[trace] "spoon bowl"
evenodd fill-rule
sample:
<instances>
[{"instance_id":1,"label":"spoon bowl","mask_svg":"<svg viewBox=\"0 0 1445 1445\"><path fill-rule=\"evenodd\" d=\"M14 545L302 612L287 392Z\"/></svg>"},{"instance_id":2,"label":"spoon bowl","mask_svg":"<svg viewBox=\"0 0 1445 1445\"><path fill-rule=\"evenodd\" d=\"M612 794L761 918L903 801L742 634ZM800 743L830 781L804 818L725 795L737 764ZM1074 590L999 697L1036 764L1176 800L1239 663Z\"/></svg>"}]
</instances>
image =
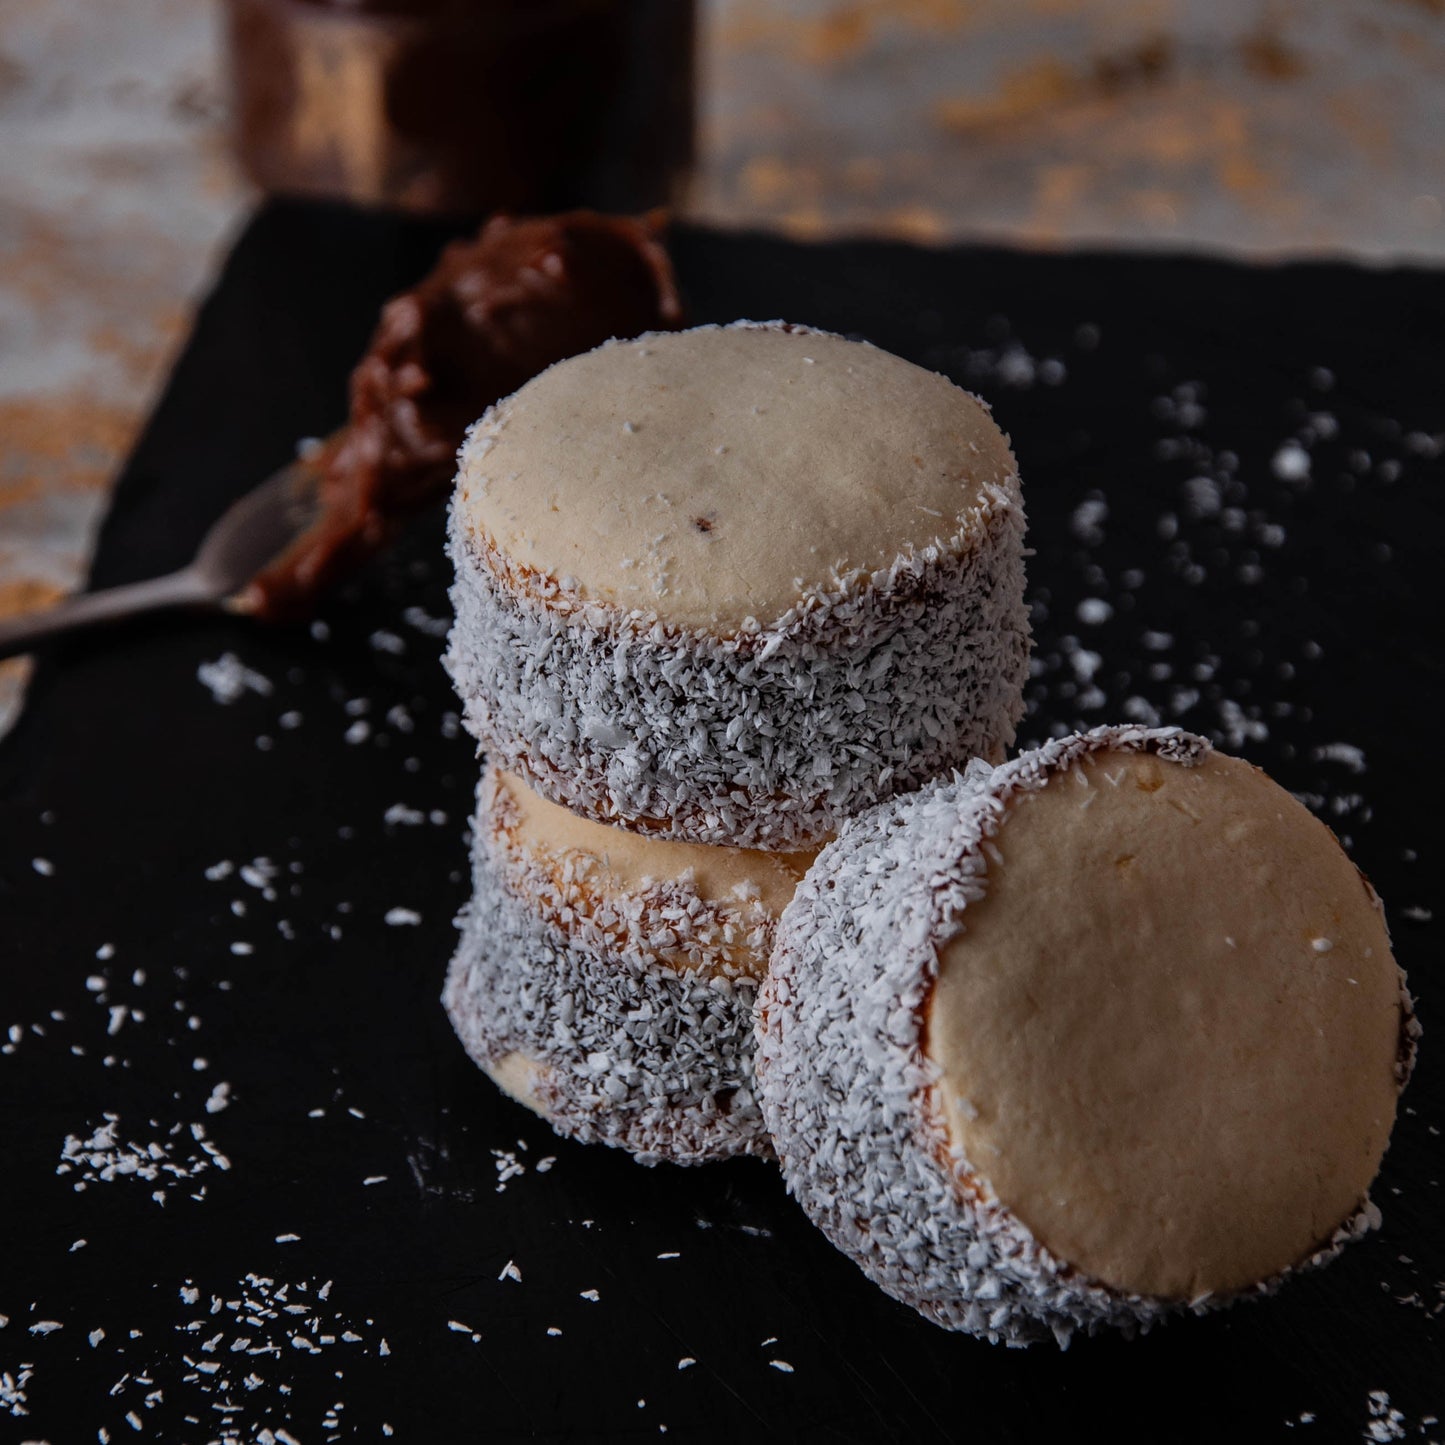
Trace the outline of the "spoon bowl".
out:
<instances>
[{"instance_id":1,"label":"spoon bowl","mask_svg":"<svg viewBox=\"0 0 1445 1445\"><path fill-rule=\"evenodd\" d=\"M230 506L205 534L192 561L179 571L141 582L73 596L49 608L0 620L0 659L28 650L36 643L86 627L173 607L224 608L258 573L310 527L319 513L322 470L317 462L304 456L286 465Z\"/></svg>"}]
</instances>

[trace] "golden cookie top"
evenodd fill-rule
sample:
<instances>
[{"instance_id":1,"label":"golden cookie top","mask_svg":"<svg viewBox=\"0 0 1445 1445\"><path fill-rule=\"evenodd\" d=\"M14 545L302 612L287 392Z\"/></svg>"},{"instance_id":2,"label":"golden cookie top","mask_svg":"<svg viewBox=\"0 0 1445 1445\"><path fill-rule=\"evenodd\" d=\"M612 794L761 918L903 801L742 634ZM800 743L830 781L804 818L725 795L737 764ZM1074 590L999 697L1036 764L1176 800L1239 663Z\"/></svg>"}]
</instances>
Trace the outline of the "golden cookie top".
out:
<instances>
[{"instance_id":1,"label":"golden cookie top","mask_svg":"<svg viewBox=\"0 0 1445 1445\"><path fill-rule=\"evenodd\" d=\"M960 932L943 946L927 1021L927 1052L941 1072L937 1091L949 1137L976 1178L1056 1256L1120 1292L1178 1299L1237 1290L1283 1271L1320 1247L1364 1199L1389 1139L1400 1085L1401 985L1379 903L1328 829L1267 776L1242 761L1211 753L1189 766L1146 752L1103 749L1049 774L1041 787L1013 792L984 852L983 897L963 910Z\"/></svg>"},{"instance_id":2,"label":"golden cookie top","mask_svg":"<svg viewBox=\"0 0 1445 1445\"><path fill-rule=\"evenodd\" d=\"M1007 441L981 402L942 377L869 345L809 330L741 323L615 342L554 366L487 413L464 446L455 502L465 522L513 565L551 576L587 598L683 627L732 633L752 620L767 626L813 593L831 591L845 575L888 569L898 557L958 539L985 488L1014 486L1017 469Z\"/></svg>"}]
</instances>

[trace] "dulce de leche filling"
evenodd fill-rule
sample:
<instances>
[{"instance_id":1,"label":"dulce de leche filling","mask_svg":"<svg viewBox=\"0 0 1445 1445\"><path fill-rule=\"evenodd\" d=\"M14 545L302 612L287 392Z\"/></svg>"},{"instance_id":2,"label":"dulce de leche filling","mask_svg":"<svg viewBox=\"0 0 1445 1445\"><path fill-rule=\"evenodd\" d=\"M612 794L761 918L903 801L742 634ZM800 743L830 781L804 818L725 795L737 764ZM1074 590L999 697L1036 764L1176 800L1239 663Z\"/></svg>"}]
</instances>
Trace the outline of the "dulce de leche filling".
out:
<instances>
[{"instance_id":1,"label":"dulce de leche filling","mask_svg":"<svg viewBox=\"0 0 1445 1445\"><path fill-rule=\"evenodd\" d=\"M1105 752L1013 800L987 853L986 897L966 909L962 931L944 946L927 1018L927 1053L941 1072L935 1093L949 1137L972 1173L1055 1257L1119 1291L1175 1300L1238 1290L1302 1261L1357 1209L1378 1168L1396 1112L1401 986L1382 915L1367 886L1326 827L1261 772L1214 753L1192 768L1147 754Z\"/></svg>"},{"instance_id":2,"label":"dulce de leche filling","mask_svg":"<svg viewBox=\"0 0 1445 1445\"><path fill-rule=\"evenodd\" d=\"M514 775L494 768L484 786L481 825L492 830L503 859L525 864L546 882L540 889L503 863L511 889L532 892L531 905L555 915L554 922L574 932L583 915L622 945L644 946L655 961L676 969L731 967L756 978L765 973L773 926L817 852L783 853L658 839L586 819L540 796Z\"/></svg>"}]
</instances>

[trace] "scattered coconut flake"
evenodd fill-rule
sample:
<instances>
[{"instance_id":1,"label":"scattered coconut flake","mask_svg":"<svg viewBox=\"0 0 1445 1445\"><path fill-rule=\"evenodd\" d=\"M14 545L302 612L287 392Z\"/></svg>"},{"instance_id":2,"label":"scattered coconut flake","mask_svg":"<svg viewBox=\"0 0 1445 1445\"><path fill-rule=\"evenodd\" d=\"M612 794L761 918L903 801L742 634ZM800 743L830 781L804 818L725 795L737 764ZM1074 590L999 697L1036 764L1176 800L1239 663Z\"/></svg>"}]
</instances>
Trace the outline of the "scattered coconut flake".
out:
<instances>
[{"instance_id":1,"label":"scattered coconut flake","mask_svg":"<svg viewBox=\"0 0 1445 1445\"><path fill-rule=\"evenodd\" d=\"M1391 1406L1389 1394L1383 1390L1375 1390L1368 1393L1367 1406L1370 1418L1364 1433L1364 1439L1374 1442L1386 1442L1404 1439L1407 1433L1404 1414L1399 1410Z\"/></svg>"},{"instance_id":2,"label":"scattered coconut flake","mask_svg":"<svg viewBox=\"0 0 1445 1445\"><path fill-rule=\"evenodd\" d=\"M13 1373L8 1371L0 1372L0 1408L6 1409L14 1417L21 1417L29 1413L27 1406L28 1395L25 1387L33 1376L33 1365L21 1364Z\"/></svg>"},{"instance_id":3,"label":"scattered coconut flake","mask_svg":"<svg viewBox=\"0 0 1445 1445\"><path fill-rule=\"evenodd\" d=\"M237 701L248 691L267 697L273 692L273 685L268 678L243 665L235 653L227 652L214 661L201 663L197 670L197 678L210 692L215 702L228 705Z\"/></svg>"},{"instance_id":4,"label":"scattered coconut flake","mask_svg":"<svg viewBox=\"0 0 1445 1445\"><path fill-rule=\"evenodd\" d=\"M429 614L422 607L413 605L405 608L402 613L403 620L410 626L426 635L439 638L445 636L449 630L451 621L450 617L440 617Z\"/></svg>"},{"instance_id":5,"label":"scattered coconut flake","mask_svg":"<svg viewBox=\"0 0 1445 1445\"><path fill-rule=\"evenodd\" d=\"M230 1160L210 1142L201 1123L174 1124L145 1143L120 1141L120 1116L106 1112L103 1123L85 1139L69 1134L63 1143L57 1174L76 1174L75 1189L80 1192L93 1183L132 1178L164 1186L151 1196L163 1204L166 1191L209 1169L230 1170ZM160 1129L153 1120L150 1128Z\"/></svg>"},{"instance_id":6,"label":"scattered coconut flake","mask_svg":"<svg viewBox=\"0 0 1445 1445\"><path fill-rule=\"evenodd\" d=\"M1365 756L1363 750L1356 746L1341 742L1337 742L1317 746L1311 749L1311 756L1314 760L1336 762L1354 774L1363 774L1366 770Z\"/></svg>"},{"instance_id":7,"label":"scattered coconut flake","mask_svg":"<svg viewBox=\"0 0 1445 1445\"><path fill-rule=\"evenodd\" d=\"M1309 453L1295 441L1288 441L1275 452L1271 465L1275 476L1284 481L1295 482L1307 479L1311 472L1311 459Z\"/></svg>"}]
</instances>

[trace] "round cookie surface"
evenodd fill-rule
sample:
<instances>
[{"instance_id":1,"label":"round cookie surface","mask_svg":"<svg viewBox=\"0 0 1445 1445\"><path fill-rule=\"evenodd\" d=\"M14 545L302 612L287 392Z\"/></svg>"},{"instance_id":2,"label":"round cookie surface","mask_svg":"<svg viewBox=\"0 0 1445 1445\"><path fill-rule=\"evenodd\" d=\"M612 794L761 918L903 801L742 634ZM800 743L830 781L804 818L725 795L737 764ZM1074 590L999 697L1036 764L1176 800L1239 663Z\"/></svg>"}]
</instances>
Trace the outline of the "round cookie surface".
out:
<instances>
[{"instance_id":1,"label":"round cookie surface","mask_svg":"<svg viewBox=\"0 0 1445 1445\"><path fill-rule=\"evenodd\" d=\"M612 344L551 368L489 414L470 438L459 478L457 503L465 519L517 565L574 581L578 595L629 611L650 612L671 625L730 633L750 618L765 626L783 616L810 592L829 590L849 573L887 568L899 554L948 541L988 486L1003 486L1017 471L1006 440L979 401L944 378L879 349L832 335L777 327L702 328Z\"/></svg>"},{"instance_id":2,"label":"round cookie surface","mask_svg":"<svg viewBox=\"0 0 1445 1445\"><path fill-rule=\"evenodd\" d=\"M1049 744L996 769L981 764L860 817L819 858L781 921L771 973L759 999L758 1081L763 1110L791 1190L827 1235L887 1291L943 1325L1015 1344L1110 1325L1132 1330L1182 1308L1204 1309L1271 1288L1292 1269L1324 1260L1379 1219L1366 1194L1380 1162L1418 1034L1376 898L1325 827L1260 772L1175 729L1107 728Z\"/></svg>"},{"instance_id":3,"label":"round cookie surface","mask_svg":"<svg viewBox=\"0 0 1445 1445\"><path fill-rule=\"evenodd\" d=\"M1324 825L1256 768L1216 752L1186 767L1151 754L1103 751L1050 775L1044 788L1015 794L991 839L982 900L964 911L962 931L942 948L926 1033L950 1140L998 1198L1051 1253L1121 1292L1184 1300L1237 1291L1284 1270L1322 1245L1368 1193L1396 1113L1400 988L1383 917L1367 885Z\"/></svg>"}]
</instances>

